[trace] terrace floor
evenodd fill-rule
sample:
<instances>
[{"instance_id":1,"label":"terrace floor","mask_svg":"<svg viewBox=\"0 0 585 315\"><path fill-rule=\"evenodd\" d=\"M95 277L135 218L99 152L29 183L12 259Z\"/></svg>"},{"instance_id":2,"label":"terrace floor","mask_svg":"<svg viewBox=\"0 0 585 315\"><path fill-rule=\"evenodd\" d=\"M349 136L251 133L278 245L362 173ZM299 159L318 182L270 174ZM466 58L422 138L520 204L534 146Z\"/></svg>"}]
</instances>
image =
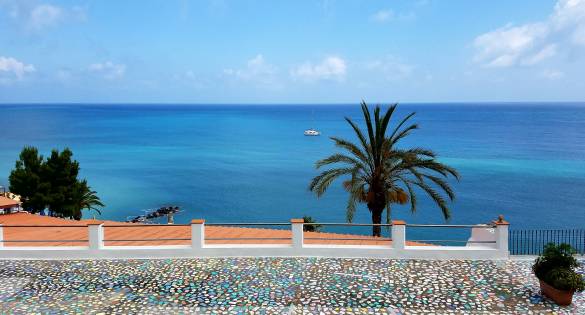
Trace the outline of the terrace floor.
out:
<instances>
[{"instance_id":1,"label":"terrace floor","mask_svg":"<svg viewBox=\"0 0 585 315\"><path fill-rule=\"evenodd\" d=\"M129 313L154 314L165 313L302 314L357 313L388 314L453 313L508 314L547 313L574 314L585 313L585 294L575 294L573 306L562 308L555 305L540 295L537 282L530 270L531 261L454 261L358 259L273 258L226 258L220 259L116 260L60 261L0 261L0 313Z\"/></svg>"}]
</instances>

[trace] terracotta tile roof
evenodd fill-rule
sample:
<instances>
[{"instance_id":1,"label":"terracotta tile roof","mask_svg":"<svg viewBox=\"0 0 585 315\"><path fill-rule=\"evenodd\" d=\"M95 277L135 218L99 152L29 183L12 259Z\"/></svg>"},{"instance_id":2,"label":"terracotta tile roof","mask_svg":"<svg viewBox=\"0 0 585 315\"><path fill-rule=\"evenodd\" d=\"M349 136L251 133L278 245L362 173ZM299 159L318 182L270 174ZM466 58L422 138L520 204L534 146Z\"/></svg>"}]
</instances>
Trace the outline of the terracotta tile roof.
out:
<instances>
[{"instance_id":1,"label":"terracotta tile roof","mask_svg":"<svg viewBox=\"0 0 585 315\"><path fill-rule=\"evenodd\" d=\"M3 246L88 246L88 225L96 220L83 220L77 221L24 213L15 213L13 214L0 215L0 224L4 225L4 240L8 241ZM191 245L191 229L189 225L151 225L128 223L112 221L102 221L104 225L104 237L106 246L114 246ZM217 226L205 226L206 244L291 244L291 230ZM375 238L371 236L348 234L313 232L304 232L305 244L369 245L388 245L392 242L387 238ZM258 238L258 240L238 240L233 238ZM58 227L35 227L47 225L58 225ZM26 242L32 240L42 240L45 242ZM408 242L407 245L423 245ZM218 240L218 238L227 238L230 240ZM174 239L172 240L154 240L152 239ZM25 242L9 242L19 240ZM270 240L265 238L280 238ZM349 238L356 240L345 240Z\"/></svg>"},{"instance_id":2,"label":"terracotta tile roof","mask_svg":"<svg viewBox=\"0 0 585 315\"><path fill-rule=\"evenodd\" d=\"M0 196L0 209L9 208L11 208L19 205L21 203L19 202L3 196Z\"/></svg>"}]
</instances>

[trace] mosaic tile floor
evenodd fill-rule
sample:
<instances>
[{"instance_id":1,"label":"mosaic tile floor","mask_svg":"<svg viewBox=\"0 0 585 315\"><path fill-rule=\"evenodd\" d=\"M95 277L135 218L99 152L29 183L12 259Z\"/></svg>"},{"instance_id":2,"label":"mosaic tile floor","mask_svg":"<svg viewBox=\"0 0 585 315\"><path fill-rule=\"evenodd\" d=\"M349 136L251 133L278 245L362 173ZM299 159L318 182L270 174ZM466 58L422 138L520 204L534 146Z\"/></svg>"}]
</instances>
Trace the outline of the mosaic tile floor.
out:
<instances>
[{"instance_id":1,"label":"mosaic tile floor","mask_svg":"<svg viewBox=\"0 0 585 315\"><path fill-rule=\"evenodd\" d=\"M244 314L417 314L427 313L531 314L585 314L585 294L576 294L573 305L565 308L558 307L540 295L537 283L530 270L531 261L490 262L486 261L431 261L409 260L284 258L227 258L219 259L128 260L110 261L0 261L0 313L23 313L59 314L63 313L108 314L112 313L167 314L173 313L190 314L215 314L219 313Z\"/></svg>"}]
</instances>

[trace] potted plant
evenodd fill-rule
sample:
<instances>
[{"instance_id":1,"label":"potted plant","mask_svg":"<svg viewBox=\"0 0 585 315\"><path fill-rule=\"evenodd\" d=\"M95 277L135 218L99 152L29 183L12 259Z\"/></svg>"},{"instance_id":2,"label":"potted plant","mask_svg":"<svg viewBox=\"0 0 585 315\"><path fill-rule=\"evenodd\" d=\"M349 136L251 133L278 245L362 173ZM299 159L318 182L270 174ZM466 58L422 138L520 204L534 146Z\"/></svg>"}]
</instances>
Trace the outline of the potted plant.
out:
<instances>
[{"instance_id":1,"label":"potted plant","mask_svg":"<svg viewBox=\"0 0 585 315\"><path fill-rule=\"evenodd\" d=\"M559 305L570 305L575 291L579 292L585 290L585 282L582 276L574 270L580 265L574 256L575 250L568 244L555 245L553 242L545 245L543 253L537 258L533 267L533 271L540 282L541 292Z\"/></svg>"}]
</instances>

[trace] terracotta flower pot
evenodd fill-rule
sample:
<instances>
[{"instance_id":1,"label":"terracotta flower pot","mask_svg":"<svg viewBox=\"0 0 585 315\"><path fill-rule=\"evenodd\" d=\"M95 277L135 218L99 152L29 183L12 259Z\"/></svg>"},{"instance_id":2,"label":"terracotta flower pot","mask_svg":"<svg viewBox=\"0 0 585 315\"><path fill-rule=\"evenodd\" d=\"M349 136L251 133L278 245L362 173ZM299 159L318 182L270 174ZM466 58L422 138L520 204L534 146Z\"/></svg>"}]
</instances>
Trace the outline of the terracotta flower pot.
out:
<instances>
[{"instance_id":1,"label":"terracotta flower pot","mask_svg":"<svg viewBox=\"0 0 585 315\"><path fill-rule=\"evenodd\" d=\"M571 304L574 291L565 291L557 289L549 285L543 281L539 280L540 284L541 292L545 295L550 298L556 303L561 306L566 306Z\"/></svg>"}]
</instances>

